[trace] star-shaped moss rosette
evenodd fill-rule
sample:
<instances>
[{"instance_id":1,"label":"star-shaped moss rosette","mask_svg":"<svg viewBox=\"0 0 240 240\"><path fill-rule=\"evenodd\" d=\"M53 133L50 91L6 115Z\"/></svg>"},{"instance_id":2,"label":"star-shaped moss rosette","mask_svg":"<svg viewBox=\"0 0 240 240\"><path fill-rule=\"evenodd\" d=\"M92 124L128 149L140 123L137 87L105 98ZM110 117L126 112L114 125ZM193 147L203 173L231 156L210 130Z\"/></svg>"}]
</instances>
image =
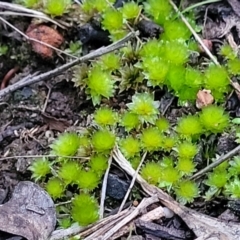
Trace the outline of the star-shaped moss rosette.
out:
<instances>
[{"instance_id":1,"label":"star-shaped moss rosette","mask_svg":"<svg viewBox=\"0 0 240 240\"><path fill-rule=\"evenodd\" d=\"M158 101L154 101L154 98L152 94L148 93L136 93L132 98L132 102L128 104L127 105L127 106L132 113L136 114L141 122L144 123L144 122L154 124L155 122L158 118L160 102Z\"/></svg>"}]
</instances>

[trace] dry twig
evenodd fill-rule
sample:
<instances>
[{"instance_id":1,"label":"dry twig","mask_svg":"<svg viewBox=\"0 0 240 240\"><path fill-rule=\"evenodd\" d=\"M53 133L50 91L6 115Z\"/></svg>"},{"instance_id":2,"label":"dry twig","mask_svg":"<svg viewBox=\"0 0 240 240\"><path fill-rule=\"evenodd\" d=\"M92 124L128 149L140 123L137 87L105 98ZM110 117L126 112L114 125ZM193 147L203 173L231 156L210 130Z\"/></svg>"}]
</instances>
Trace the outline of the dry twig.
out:
<instances>
[{"instance_id":1,"label":"dry twig","mask_svg":"<svg viewBox=\"0 0 240 240\"><path fill-rule=\"evenodd\" d=\"M21 80L13 85L7 87L0 91L0 99L4 96L21 88L41 81L47 80L58 75L72 67L80 63L88 61L94 58L96 58L108 53L116 50L125 46L125 43L134 37L137 33L129 33L128 35L116 42L115 42L108 46L100 48L84 56L65 64L48 72L39 75L32 78L30 77L21 82Z\"/></svg>"},{"instance_id":2,"label":"dry twig","mask_svg":"<svg viewBox=\"0 0 240 240\"><path fill-rule=\"evenodd\" d=\"M146 157L147 153L148 152L145 152L141 160L135 173L133 177L130 185L121 204L119 208L118 213L121 212L126 202L133 187L137 176L139 171L140 171L140 169Z\"/></svg>"},{"instance_id":3,"label":"dry twig","mask_svg":"<svg viewBox=\"0 0 240 240\"><path fill-rule=\"evenodd\" d=\"M108 161L108 167L105 173L102 185L101 198L100 205L100 209L99 213L100 219L102 219L104 214L104 205L106 193L107 185L108 176L112 161L112 155L111 155Z\"/></svg>"}]
</instances>

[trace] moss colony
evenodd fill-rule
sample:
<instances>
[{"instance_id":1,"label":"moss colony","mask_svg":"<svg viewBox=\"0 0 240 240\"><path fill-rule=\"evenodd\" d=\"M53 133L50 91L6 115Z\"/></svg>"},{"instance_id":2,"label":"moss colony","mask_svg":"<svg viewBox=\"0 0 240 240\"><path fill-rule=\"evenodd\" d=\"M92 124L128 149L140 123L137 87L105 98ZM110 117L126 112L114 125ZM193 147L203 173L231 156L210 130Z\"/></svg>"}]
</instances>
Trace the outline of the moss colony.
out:
<instances>
[{"instance_id":1,"label":"moss colony","mask_svg":"<svg viewBox=\"0 0 240 240\"><path fill-rule=\"evenodd\" d=\"M198 50L190 32L177 16L167 0L147 0L141 5L134 2L127 2L123 7L116 9L111 4L115 1L100 0L85 0L80 7L84 14L88 15L89 19L101 17L101 27L110 33L110 39L114 41L123 37L136 26L143 14L164 28L164 33L156 39L147 39L146 43L138 39L116 52L105 55L87 65L83 64L74 68L74 84L85 91L87 98L91 100L96 109L93 115L93 126L86 129L85 133L64 133L57 138L51 146L51 154L59 156L53 161L45 159L36 160L30 168L34 179L43 183L49 193L53 198L63 202L71 199L71 204L67 204L59 208L59 212L70 215L66 221L61 220L62 226L69 225L73 220L84 226L98 220L98 204L94 196L94 191L102 181L102 177L108 165L108 160L115 145L119 146L126 159L131 162L133 167L137 167L143 154L148 151L147 157L140 173L148 182L161 188L174 196L182 204L191 203L197 196L204 196L208 199L220 192L234 198L240 197L239 181L240 161L238 156L228 163L222 164L209 173L202 185L206 192L200 192L200 183L188 180L199 168L196 157L200 148L200 137L206 141L212 136L224 132L229 126L229 117L221 106L229 89L229 76L239 73L239 60L229 47L224 45L220 53L225 59L226 67L213 65L209 62L204 66L196 66L191 60L193 55L197 54ZM167 89L178 98L179 104L194 104L197 92L204 88L212 91L216 104L205 107L195 114L190 114L183 116L173 125L163 117L159 110L160 102L155 99L155 90L160 89ZM124 109L111 109L107 100L121 93L129 97ZM193 16L190 12L187 17L193 28L197 29ZM89 159L82 162L69 156L85 157ZM46 5L47 11L51 13L51 3ZM208 150L202 160L209 159ZM52 15L58 15L61 10ZM207 166L206 162L200 166Z\"/></svg>"}]
</instances>

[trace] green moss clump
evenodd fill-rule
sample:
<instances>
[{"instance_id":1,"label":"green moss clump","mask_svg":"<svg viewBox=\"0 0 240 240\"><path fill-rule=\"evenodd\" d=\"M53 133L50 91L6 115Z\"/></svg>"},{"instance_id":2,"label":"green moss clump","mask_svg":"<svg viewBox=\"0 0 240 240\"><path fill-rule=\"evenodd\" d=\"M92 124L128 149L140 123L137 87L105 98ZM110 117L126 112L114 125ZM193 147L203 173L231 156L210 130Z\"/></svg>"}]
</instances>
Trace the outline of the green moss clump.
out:
<instances>
[{"instance_id":1,"label":"green moss clump","mask_svg":"<svg viewBox=\"0 0 240 240\"><path fill-rule=\"evenodd\" d=\"M120 142L120 146L121 150L122 151L124 155L127 159L130 158L134 157L140 153L140 145L139 141L131 136L130 136L126 137L127 138L121 140Z\"/></svg>"},{"instance_id":2,"label":"green moss clump","mask_svg":"<svg viewBox=\"0 0 240 240\"><path fill-rule=\"evenodd\" d=\"M58 172L59 177L63 180L66 185L73 183L76 183L78 177L80 173L81 166L75 161L68 161L65 163L63 163Z\"/></svg>"},{"instance_id":3,"label":"green moss clump","mask_svg":"<svg viewBox=\"0 0 240 240\"><path fill-rule=\"evenodd\" d=\"M111 126L115 125L117 122L117 114L111 110L112 109L106 107L102 107L102 108L97 109L94 114L94 119L95 121L100 127Z\"/></svg>"},{"instance_id":4,"label":"green moss clump","mask_svg":"<svg viewBox=\"0 0 240 240\"><path fill-rule=\"evenodd\" d=\"M154 124L158 117L158 108L160 104L159 101L154 101L154 99L152 95L148 93L135 93L135 94L132 98L132 102L127 104L127 106L131 112L137 115L138 115L139 119L142 123L145 122Z\"/></svg>"},{"instance_id":5,"label":"green moss clump","mask_svg":"<svg viewBox=\"0 0 240 240\"><path fill-rule=\"evenodd\" d=\"M224 93L225 93L228 91L229 87L229 83L228 74L226 70L223 66L211 65L210 65L206 71L205 74L205 88L211 90L212 93L216 101L217 100L222 100L223 98Z\"/></svg>"},{"instance_id":6,"label":"green moss clump","mask_svg":"<svg viewBox=\"0 0 240 240\"><path fill-rule=\"evenodd\" d=\"M88 76L87 83L87 88L86 92L91 96L92 101L94 105L100 104L102 97L109 98L113 96L114 92L114 82L111 77L110 73L106 71L102 71L102 69L98 67L93 67L90 72Z\"/></svg>"},{"instance_id":7,"label":"green moss clump","mask_svg":"<svg viewBox=\"0 0 240 240\"><path fill-rule=\"evenodd\" d=\"M79 140L79 136L75 133L65 133L61 135L50 145L51 149L52 149L51 154L61 156L71 156L75 155L78 150L80 141Z\"/></svg>"},{"instance_id":8,"label":"green moss clump","mask_svg":"<svg viewBox=\"0 0 240 240\"><path fill-rule=\"evenodd\" d=\"M162 148L163 137L160 132L157 128L147 128L142 131L142 135L141 135L140 139L143 149L145 149L147 151L155 151L160 150L161 146Z\"/></svg>"},{"instance_id":9,"label":"green moss clump","mask_svg":"<svg viewBox=\"0 0 240 240\"><path fill-rule=\"evenodd\" d=\"M202 111L199 116L201 124L205 129L207 131L211 133L220 133L224 131L229 124L229 117L228 115L224 113L224 109L215 105L210 105L202 109Z\"/></svg>"},{"instance_id":10,"label":"green moss clump","mask_svg":"<svg viewBox=\"0 0 240 240\"><path fill-rule=\"evenodd\" d=\"M90 191L94 189L99 185L100 181L99 175L91 170L87 171L83 170L80 171L77 181L77 185L78 183L79 188Z\"/></svg>"},{"instance_id":11,"label":"green moss clump","mask_svg":"<svg viewBox=\"0 0 240 240\"><path fill-rule=\"evenodd\" d=\"M37 181L44 177L48 174L51 173L51 163L44 157L42 158L36 159L36 160L32 162L31 166L28 168L32 173L32 178L36 181Z\"/></svg>"},{"instance_id":12,"label":"green moss clump","mask_svg":"<svg viewBox=\"0 0 240 240\"><path fill-rule=\"evenodd\" d=\"M104 152L108 152L113 149L113 148L115 144L115 140L116 138L114 134L107 130L100 130L96 132L95 132L92 137L92 144L95 151L100 153Z\"/></svg>"},{"instance_id":13,"label":"green moss clump","mask_svg":"<svg viewBox=\"0 0 240 240\"><path fill-rule=\"evenodd\" d=\"M82 194L75 196L73 200L72 201L72 209L71 211L73 220L77 222L81 226L86 226L98 220L99 216L99 207L97 202L93 197L88 194Z\"/></svg>"},{"instance_id":14,"label":"green moss clump","mask_svg":"<svg viewBox=\"0 0 240 240\"><path fill-rule=\"evenodd\" d=\"M178 123L176 130L179 134L186 138L197 136L199 136L202 132L203 134L203 128L199 119L198 116L193 116L189 115L189 116L184 117L179 120Z\"/></svg>"},{"instance_id":15,"label":"green moss clump","mask_svg":"<svg viewBox=\"0 0 240 240\"><path fill-rule=\"evenodd\" d=\"M149 162L145 164L146 165L142 167L141 174L143 178L147 180L150 184L157 185L157 184L161 178L162 173L162 169L159 163L151 162Z\"/></svg>"},{"instance_id":16,"label":"green moss clump","mask_svg":"<svg viewBox=\"0 0 240 240\"><path fill-rule=\"evenodd\" d=\"M42 2L44 2L44 11L49 14L55 16L61 16L67 11L71 4L71 0L47 0Z\"/></svg>"},{"instance_id":17,"label":"green moss clump","mask_svg":"<svg viewBox=\"0 0 240 240\"><path fill-rule=\"evenodd\" d=\"M106 156L102 155L93 155L95 156L91 156L89 164L90 169L91 169L96 172L96 173L101 174L107 169L108 165L108 160Z\"/></svg>"},{"instance_id":18,"label":"green moss clump","mask_svg":"<svg viewBox=\"0 0 240 240\"><path fill-rule=\"evenodd\" d=\"M177 199L181 204L185 205L186 203L190 203L194 201L195 198L199 196L199 191L198 187L196 183L192 181L183 181L178 184L178 185L175 189L175 194L176 192Z\"/></svg>"},{"instance_id":19,"label":"green moss clump","mask_svg":"<svg viewBox=\"0 0 240 240\"><path fill-rule=\"evenodd\" d=\"M62 197L63 194L65 189L64 188L62 181L59 178L55 177L53 178L52 178L47 182L46 187L45 185L47 191L52 198L54 199Z\"/></svg>"},{"instance_id":20,"label":"green moss clump","mask_svg":"<svg viewBox=\"0 0 240 240\"><path fill-rule=\"evenodd\" d=\"M152 16L155 21L159 24L163 24L167 19L169 19L172 14L172 8L169 2L164 0L157 0L159 1L153 0L149 0L145 2L144 3L144 9L146 13Z\"/></svg>"}]
</instances>

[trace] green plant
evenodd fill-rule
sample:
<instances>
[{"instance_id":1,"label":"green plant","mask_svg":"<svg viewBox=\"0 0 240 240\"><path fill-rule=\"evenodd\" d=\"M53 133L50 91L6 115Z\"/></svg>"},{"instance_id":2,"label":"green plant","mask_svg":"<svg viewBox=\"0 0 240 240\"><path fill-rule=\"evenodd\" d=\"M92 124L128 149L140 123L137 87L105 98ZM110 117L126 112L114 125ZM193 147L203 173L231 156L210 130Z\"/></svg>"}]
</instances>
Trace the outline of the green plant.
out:
<instances>
[{"instance_id":1,"label":"green plant","mask_svg":"<svg viewBox=\"0 0 240 240\"><path fill-rule=\"evenodd\" d=\"M47 191L53 199L59 198L63 195L64 191L65 190L62 182L59 178L55 177L50 179L49 180L46 185L46 187L45 185Z\"/></svg>"},{"instance_id":2,"label":"green plant","mask_svg":"<svg viewBox=\"0 0 240 240\"><path fill-rule=\"evenodd\" d=\"M127 104L127 106L131 112L137 115L138 115L139 119L142 123L147 122L145 123L150 123L154 124L158 117L158 108L160 104L159 101L154 101L154 99L152 95L148 93L135 93L132 98L132 102Z\"/></svg>"},{"instance_id":3,"label":"green plant","mask_svg":"<svg viewBox=\"0 0 240 240\"><path fill-rule=\"evenodd\" d=\"M107 130L99 130L94 133L92 137L92 144L95 151L100 153L103 152L108 152L113 149L113 148L115 144L115 140L116 138L114 134Z\"/></svg>"},{"instance_id":4,"label":"green plant","mask_svg":"<svg viewBox=\"0 0 240 240\"><path fill-rule=\"evenodd\" d=\"M120 57L117 55L113 53L108 53L110 54L103 55L100 59L100 63L99 63L102 69L105 70L113 71L119 69L120 67Z\"/></svg>"},{"instance_id":5,"label":"green plant","mask_svg":"<svg viewBox=\"0 0 240 240\"><path fill-rule=\"evenodd\" d=\"M229 163L230 167L229 166L228 171L230 175L231 176L238 176L240 173L240 156L235 156Z\"/></svg>"},{"instance_id":6,"label":"green plant","mask_svg":"<svg viewBox=\"0 0 240 240\"><path fill-rule=\"evenodd\" d=\"M176 185L179 180L181 177L181 176L178 170L172 166L168 166L163 169L162 168L162 173L161 178L159 182L159 187L164 187L168 189L166 190L170 190L172 186Z\"/></svg>"},{"instance_id":7,"label":"green plant","mask_svg":"<svg viewBox=\"0 0 240 240\"><path fill-rule=\"evenodd\" d=\"M228 72L231 74L235 75L239 75L240 73L240 59L236 58L237 59L232 59L228 60L227 64Z\"/></svg>"},{"instance_id":8,"label":"green plant","mask_svg":"<svg viewBox=\"0 0 240 240\"><path fill-rule=\"evenodd\" d=\"M81 170L78 177L77 182L79 188L86 190L92 190L96 188L99 184L100 183L100 179L99 175L91 170L87 171L83 170Z\"/></svg>"},{"instance_id":9,"label":"green plant","mask_svg":"<svg viewBox=\"0 0 240 240\"><path fill-rule=\"evenodd\" d=\"M177 20L169 20L164 23L163 28L164 26L164 31L162 35L161 34L161 39L166 40L176 40L180 39L185 40L189 40L190 36L191 36L191 32L190 31L186 26L181 20L175 19Z\"/></svg>"},{"instance_id":10,"label":"green plant","mask_svg":"<svg viewBox=\"0 0 240 240\"><path fill-rule=\"evenodd\" d=\"M103 12L111 6L115 1L113 0L84 0L83 2L82 0L82 4L81 6L84 12L88 13L89 14L90 14L95 11L100 12L100 13Z\"/></svg>"},{"instance_id":11,"label":"green plant","mask_svg":"<svg viewBox=\"0 0 240 240\"><path fill-rule=\"evenodd\" d=\"M185 74L185 78L184 87L183 86L179 95L182 100L190 100L195 101L197 94L197 93L201 88L203 84L203 74L198 70L187 66Z\"/></svg>"},{"instance_id":12,"label":"green plant","mask_svg":"<svg viewBox=\"0 0 240 240\"><path fill-rule=\"evenodd\" d=\"M133 113L127 111L127 112L124 113L121 120L120 125L124 127L127 132L131 131L132 129L137 128L140 124L140 122L137 114Z\"/></svg>"},{"instance_id":13,"label":"green plant","mask_svg":"<svg viewBox=\"0 0 240 240\"><path fill-rule=\"evenodd\" d=\"M170 41L162 41L163 53L163 58L173 64L178 65L185 64L188 59L190 52L188 49L187 45L184 41L180 40L172 40Z\"/></svg>"},{"instance_id":14,"label":"green plant","mask_svg":"<svg viewBox=\"0 0 240 240\"><path fill-rule=\"evenodd\" d=\"M240 197L240 179L237 177L234 178L234 179L229 182L229 183L225 185L225 192L224 190L225 195L232 197L230 198L239 199Z\"/></svg>"},{"instance_id":15,"label":"green plant","mask_svg":"<svg viewBox=\"0 0 240 240\"><path fill-rule=\"evenodd\" d=\"M52 150L51 152L53 155L64 156L71 156L75 155L79 147L79 136L75 133L65 133L61 135L50 145L50 146Z\"/></svg>"},{"instance_id":16,"label":"green plant","mask_svg":"<svg viewBox=\"0 0 240 240\"><path fill-rule=\"evenodd\" d=\"M139 53L143 60L145 58L150 58L161 57L162 49L162 47L159 40L155 39L150 39L148 42L143 45Z\"/></svg>"},{"instance_id":17,"label":"green plant","mask_svg":"<svg viewBox=\"0 0 240 240\"><path fill-rule=\"evenodd\" d=\"M97 201L91 196L88 194L81 194L76 196L75 196L73 200L72 201L72 208L71 213L72 211L72 217L74 220L74 221L78 222L80 226L86 226L98 220L99 216L99 209Z\"/></svg>"},{"instance_id":18,"label":"green plant","mask_svg":"<svg viewBox=\"0 0 240 240\"><path fill-rule=\"evenodd\" d=\"M159 163L152 162L148 162L142 167L141 172L142 177L148 181L150 183L154 185L157 185L161 177L162 173L162 169Z\"/></svg>"},{"instance_id":19,"label":"green plant","mask_svg":"<svg viewBox=\"0 0 240 240\"><path fill-rule=\"evenodd\" d=\"M79 156L86 157L91 155L92 151L92 145L91 147L89 136L85 135L83 135L79 137L79 145L80 145L78 149L77 155Z\"/></svg>"},{"instance_id":20,"label":"green plant","mask_svg":"<svg viewBox=\"0 0 240 240\"><path fill-rule=\"evenodd\" d=\"M80 41L75 41L77 42L70 41L69 46L69 48L64 50L66 51L64 52L66 52L75 56L79 56L82 50L82 45Z\"/></svg>"},{"instance_id":21,"label":"green plant","mask_svg":"<svg viewBox=\"0 0 240 240\"><path fill-rule=\"evenodd\" d=\"M165 132L169 129L170 125L169 121L165 118L163 117L160 118L155 121L156 128L157 127L161 132Z\"/></svg>"},{"instance_id":22,"label":"green plant","mask_svg":"<svg viewBox=\"0 0 240 240\"><path fill-rule=\"evenodd\" d=\"M211 64L205 72L205 88L211 90L211 91L213 95L216 100L222 100L223 96L223 94L227 92L229 88L229 83L228 74L226 70L223 66L212 65Z\"/></svg>"},{"instance_id":23,"label":"green plant","mask_svg":"<svg viewBox=\"0 0 240 240\"><path fill-rule=\"evenodd\" d=\"M106 156L102 155L92 155L90 159L89 166L92 170L98 174L101 174L107 169L108 165L108 160Z\"/></svg>"},{"instance_id":24,"label":"green plant","mask_svg":"<svg viewBox=\"0 0 240 240\"><path fill-rule=\"evenodd\" d=\"M44 157L42 158L36 159L31 165L28 169L32 172L32 178L36 181L37 181L44 177L49 173L51 172L51 163Z\"/></svg>"},{"instance_id":25,"label":"green plant","mask_svg":"<svg viewBox=\"0 0 240 240\"><path fill-rule=\"evenodd\" d=\"M203 108L202 111L199 116L200 121L205 130L211 133L220 133L224 131L229 124L229 117L228 115L224 113L224 109L221 107L214 105L210 105L208 106Z\"/></svg>"},{"instance_id":26,"label":"green plant","mask_svg":"<svg viewBox=\"0 0 240 240\"><path fill-rule=\"evenodd\" d=\"M156 128L151 127L151 128L144 129L142 132L142 136L141 134L140 139L143 149L147 151L155 151L160 150L161 146L162 148L163 137L158 129Z\"/></svg>"},{"instance_id":27,"label":"green plant","mask_svg":"<svg viewBox=\"0 0 240 240\"><path fill-rule=\"evenodd\" d=\"M142 66L142 67L144 71L143 73L148 80L148 85L151 86L155 87L156 86L162 86L164 83L168 72L169 66L168 62L166 60L159 58L148 58L150 57L143 59ZM158 70L161 69L161 71ZM156 67L157 66L159 67Z\"/></svg>"},{"instance_id":28,"label":"green plant","mask_svg":"<svg viewBox=\"0 0 240 240\"><path fill-rule=\"evenodd\" d=\"M117 114L111 110L112 109L106 107L102 107L102 108L97 109L94 114L94 119L98 126L102 127L109 126L107 125L111 126L115 125L117 121Z\"/></svg>"},{"instance_id":29,"label":"green plant","mask_svg":"<svg viewBox=\"0 0 240 240\"><path fill-rule=\"evenodd\" d=\"M179 172L183 175L192 175L192 174L196 169L195 170L195 165L192 159L184 158L180 158L178 161L176 168L177 168Z\"/></svg>"},{"instance_id":30,"label":"green plant","mask_svg":"<svg viewBox=\"0 0 240 240\"><path fill-rule=\"evenodd\" d=\"M16 2L20 4L21 4L26 7L28 8L32 8L37 4L39 3L39 0L20 0Z\"/></svg>"},{"instance_id":31,"label":"green plant","mask_svg":"<svg viewBox=\"0 0 240 240\"><path fill-rule=\"evenodd\" d=\"M123 18L128 20L129 19L135 19L139 14L141 10L141 7L136 3L132 1L130 2L126 2L123 6L122 8Z\"/></svg>"},{"instance_id":32,"label":"green plant","mask_svg":"<svg viewBox=\"0 0 240 240\"><path fill-rule=\"evenodd\" d=\"M172 136L164 136L162 139L162 150L166 152L170 152L173 148L176 142L176 138Z\"/></svg>"},{"instance_id":33,"label":"green plant","mask_svg":"<svg viewBox=\"0 0 240 240\"><path fill-rule=\"evenodd\" d=\"M103 18L102 23L103 29L107 30L111 32L112 31L116 31L122 28L123 26L123 17L122 12L118 11L114 9L107 9L103 15Z\"/></svg>"},{"instance_id":34,"label":"green plant","mask_svg":"<svg viewBox=\"0 0 240 240\"><path fill-rule=\"evenodd\" d=\"M198 116L194 115L194 116L189 115L182 118L178 121L178 124L176 130L180 135L186 138L190 138L195 136L199 136L202 132L203 134L203 129L200 121Z\"/></svg>"},{"instance_id":35,"label":"green plant","mask_svg":"<svg viewBox=\"0 0 240 240\"><path fill-rule=\"evenodd\" d=\"M162 24L168 19L169 19L172 14L172 8L168 1L162 0L157 1L153 0L149 0L145 2L144 3L144 9L146 13L152 16L157 23Z\"/></svg>"},{"instance_id":36,"label":"green plant","mask_svg":"<svg viewBox=\"0 0 240 240\"><path fill-rule=\"evenodd\" d=\"M130 136L126 137L127 138L121 140L120 143L121 151L122 151L124 155L127 159L135 156L138 154L139 154L140 150L140 145L139 141L131 136Z\"/></svg>"},{"instance_id":37,"label":"green plant","mask_svg":"<svg viewBox=\"0 0 240 240\"><path fill-rule=\"evenodd\" d=\"M59 219L58 222L59 226L64 229L66 229L70 227L72 223L71 220L71 218L70 217L66 217L66 218Z\"/></svg>"},{"instance_id":38,"label":"green plant","mask_svg":"<svg viewBox=\"0 0 240 240\"><path fill-rule=\"evenodd\" d=\"M97 67L93 67L90 72L88 76L87 83L87 88L86 92L89 94L92 101L94 105L100 104L101 98L103 97L108 98L113 96L114 90L114 82L111 78L111 77L110 73L106 71L102 71L101 68Z\"/></svg>"},{"instance_id":39,"label":"green plant","mask_svg":"<svg viewBox=\"0 0 240 240\"><path fill-rule=\"evenodd\" d=\"M8 50L8 46L6 45L0 44L0 56L5 55L7 54Z\"/></svg>"},{"instance_id":40,"label":"green plant","mask_svg":"<svg viewBox=\"0 0 240 240\"><path fill-rule=\"evenodd\" d=\"M184 87L185 77L185 71L186 71L184 66L182 65L177 65L179 66L174 65L170 65L168 73L166 77L167 81L167 84L169 88L174 90L176 95L178 95L179 91Z\"/></svg>"},{"instance_id":41,"label":"green plant","mask_svg":"<svg viewBox=\"0 0 240 240\"><path fill-rule=\"evenodd\" d=\"M192 142L185 142L181 143L177 146L176 150L180 159L191 159L196 155L198 150L197 151L197 146L191 143Z\"/></svg>"},{"instance_id":42,"label":"green plant","mask_svg":"<svg viewBox=\"0 0 240 240\"><path fill-rule=\"evenodd\" d=\"M61 16L67 11L71 4L71 0L43 0L44 10L47 13L54 16Z\"/></svg>"},{"instance_id":43,"label":"green plant","mask_svg":"<svg viewBox=\"0 0 240 240\"><path fill-rule=\"evenodd\" d=\"M220 50L220 54L226 58L232 60L236 58L237 57L237 53L233 51L232 47L230 45L226 44L222 45L222 46Z\"/></svg>"},{"instance_id":44,"label":"green plant","mask_svg":"<svg viewBox=\"0 0 240 240\"><path fill-rule=\"evenodd\" d=\"M192 181L182 181L178 183L178 184L174 189L178 200L181 204L186 205L184 204L189 203L193 202L194 199L199 196L199 191L198 187L196 183Z\"/></svg>"},{"instance_id":45,"label":"green plant","mask_svg":"<svg viewBox=\"0 0 240 240\"><path fill-rule=\"evenodd\" d=\"M58 176L63 180L66 185L73 183L76 183L78 177L80 173L81 166L75 161L71 161L73 160L69 161L68 161L62 164L58 172Z\"/></svg>"},{"instance_id":46,"label":"green plant","mask_svg":"<svg viewBox=\"0 0 240 240\"><path fill-rule=\"evenodd\" d=\"M218 189L223 188L226 184L229 177L228 178L228 174L227 171L220 171L216 170L212 172L207 175L208 178L207 179L204 183L210 187L216 188Z\"/></svg>"}]
</instances>

